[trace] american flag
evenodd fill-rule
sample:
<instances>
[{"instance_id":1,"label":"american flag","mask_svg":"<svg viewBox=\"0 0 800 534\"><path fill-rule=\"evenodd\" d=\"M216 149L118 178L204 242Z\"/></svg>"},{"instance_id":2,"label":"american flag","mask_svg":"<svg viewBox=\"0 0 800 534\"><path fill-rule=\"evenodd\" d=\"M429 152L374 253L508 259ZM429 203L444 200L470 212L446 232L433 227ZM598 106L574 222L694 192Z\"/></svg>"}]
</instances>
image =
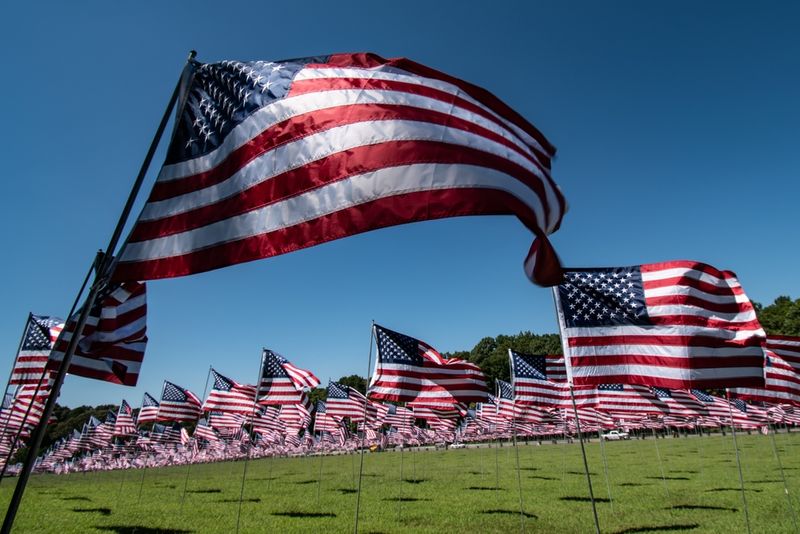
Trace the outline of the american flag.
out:
<instances>
[{"instance_id":1,"label":"american flag","mask_svg":"<svg viewBox=\"0 0 800 534\"><path fill-rule=\"evenodd\" d=\"M710 418L721 419L729 419L729 411L728 402L724 399L707 393L698 389L692 389L690 392L696 399L702 403Z\"/></svg>"},{"instance_id":2,"label":"american flag","mask_svg":"<svg viewBox=\"0 0 800 534\"><path fill-rule=\"evenodd\" d=\"M276 407L265 406L259 408L253 421L253 430L261 434L266 434L272 432L278 432L283 433L285 430L285 423L279 419L280 408Z\"/></svg>"},{"instance_id":3,"label":"american flag","mask_svg":"<svg viewBox=\"0 0 800 534\"><path fill-rule=\"evenodd\" d=\"M351 421L356 422L364 421L365 404L367 400L361 393L349 386L330 381L327 390L327 402L325 403L328 415L338 418L350 418ZM373 407L373 413L377 412Z\"/></svg>"},{"instance_id":4,"label":"american flag","mask_svg":"<svg viewBox=\"0 0 800 534\"><path fill-rule=\"evenodd\" d=\"M302 392L300 402L293 404L285 404L280 406L280 411L278 415L279 419L284 422L287 428L296 428L299 432L299 429L305 428L311 423L311 404L305 392Z\"/></svg>"},{"instance_id":5,"label":"american flag","mask_svg":"<svg viewBox=\"0 0 800 534\"><path fill-rule=\"evenodd\" d=\"M208 424L219 432L221 436L230 437L241 430L247 421L243 415L234 413L222 412L210 412L208 419Z\"/></svg>"},{"instance_id":6,"label":"american flag","mask_svg":"<svg viewBox=\"0 0 800 534\"><path fill-rule=\"evenodd\" d=\"M32 427L38 425L44 412L45 404L50 393L50 389L48 384L44 384L40 387L37 387L38 384L25 384L18 387L14 395L11 405L6 411L6 417L3 418L6 428L17 430Z\"/></svg>"},{"instance_id":7,"label":"american flag","mask_svg":"<svg viewBox=\"0 0 800 534\"><path fill-rule=\"evenodd\" d=\"M136 428L134 423L132 410L129 404L123 399L117 414L114 426L113 433L114 436L128 436L136 433Z\"/></svg>"},{"instance_id":8,"label":"american flag","mask_svg":"<svg viewBox=\"0 0 800 534\"><path fill-rule=\"evenodd\" d=\"M597 388L598 402L598 409L610 413L627 413L625 412L663 414L668 412L667 404L656 397L649 388L640 385L618 384L599 384Z\"/></svg>"},{"instance_id":9,"label":"american flag","mask_svg":"<svg viewBox=\"0 0 800 534\"><path fill-rule=\"evenodd\" d=\"M198 423L195 429L194 434L195 439L200 440L211 442L215 442L221 440L216 430L211 427L206 419L201 419Z\"/></svg>"},{"instance_id":10,"label":"american flag","mask_svg":"<svg viewBox=\"0 0 800 534\"><path fill-rule=\"evenodd\" d=\"M579 385L624 382L674 389L704 387L763 386L763 355L761 347L765 336L751 304L733 273L689 260L624 267L581 269L567 272L565 280L555 292L565 351L569 358L573 383Z\"/></svg>"},{"instance_id":11,"label":"american flag","mask_svg":"<svg viewBox=\"0 0 800 534\"><path fill-rule=\"evenodd\" d=\"M256 387L251 385L242 385L220 374L215 370L211 368L211 373L214 380L209 396L203 404L203 411L215 411L239 413L250 415L253 413L256 397Z\"/></svg>"},{"instance_id":12,"label":"american flag","mask_svg":"<svg viewBox=\"0 0 800 534\"><path fill-rule=\"evenodd\" d=\"M157 421L192 422L197 421L201 414L201 403L197 396L188 390L174 384L165 380L159 409L157 417Z\"/></svg>"},{"instance_id":13,"label":"american flag","mask_svg":"<svg viewBox=\"0 0 800 534\"><path fill-rule=\"evenodd\" d=\"M555 149L537 129L488 91L406 59L385 59L369 53L332 55L273 62L225 61L198 66L161 173L124 247L114 276L119 280L143 280L185 275L277 255L378 228L412 222L464 215L516 215L537 237L525 262L525 272L538 283L554 284L562 272L546 236L558 229L567 204L549 172Z\"/></svg>"},{"instance_id":14,"label":"american flag","mask_svg":"<svg viewBox=\"0 0 800 534\"><path fill-rule=\"evenodd\" d=\"M517 411L514 396L514 390L512 384L496 378L495 382L496 390L496 399L498 415L507 419L513 419L516 415Z\"/></svg>"},{"instance_id":15,"label":"american flag","mask_svg":"<svg viewBox=\"0 0 800 534\"><path fill-rule=\"evenodd\" d=\"M669 390L662 388L654 387L650 389L657 398L666 405L669 415L680 417L695 417L709 415L703 404L687 392L680 390Z\"/></svg>"},{"instance_id":16,"label":"american flag","mask_svg":"<svg viewBox=\"0 0 800 534\"><path fill-rule=\"evenodd\" d=\"M320 382L318 378L309 371L296 367L281 355L271 350L265 349L262 356L262 374L258 394L260 404L276 405L293 404L303 401L304 389L315 388Z\"/></svg>"},{"instance_id":17,"label":"american flag","mask_svg":"<svg viewBox=\"0 0 800 534\"><path fill-rule=\"evenodd\" d=\"M800 375L798 369L776 353L765 349L766 360L765 369L765 388L732 388L731 392L742 398L754 401L769 402L785 402L793 404L800 404Z\"/></svg>"},{"instance_id":18,"label":"american flag","mask_svg":"<svg viewBox=\"0 0 800 534\"><path fill-rule=\"evenodd\" d=\"M331 414L327 408L326 403L322 401L318 401L316 407L314 425L314 432L336 432L339 428L339 420Z\"/></svg>"},{"instance_id":19,"label":"american flag","mask_svg":"<svg viewBox=\"0 0 800 534\"><path fill-rule=\"evenodd\" d=\"M509 354L511 366L511 376L514 393L514 399L517 404L526 404L558 408L568 408L572 406L572 402L568 385L564 357L560 355L534 355L521 353L509 349ZM592 406L597 404L595 387L574 387L575 403L580 406Z\"/></svg>"},{"instance_id":20,"label":"american flag","mask_svg":"<svg viewBox=\"0 0 800 534\"><path fill-rule=\"evenodd\" d=\"M483 374L478 366L458 358L444 358L432 347L420 340L374 325L377 340L378 354L378 362L367 393L370 398L398 402L408 402L416 400L437 403L451 404L461 402L467 403L486 400L487 388Z\"/></svg>"},{"instance_id":21,"label":"american flag","mask_svg":"<svg viewBox=\"0 0 800 534\"><path fill-rule=\"evenodd\" d=\"M44 372L53 346L64 326L63 320L54 317L40 316L30 314L24 331L22 344L14 365L9 385L38 384Z\"/></svg>"},{"instance_id":22,"label":"american flag","mask_svg":"<svg viewBox=\"0 0 800 534\"><path fill-rule=\"evenodd\" d=\"M800 337L790 336L767 335L766 348L782 359L800 373Z\"/></svg>"},{"instance_id":23,"label":"american flag","mask_svg":"<svg viewBox=\"0 0 800 534\"><path fill-rule=\"evenodd\" d=\"M414 416L412 411L404 407L391 404L388 407L385 423L395 428L400 432L405 433L410 431L414 421Z\"/></svg>"},{"instance_id":24,"label":"american flag","mask_svg":"<svg viewBox=\"0 0 800 534\"><path fill-rule=\"evenodd\" d=\"M74 356L71 361L68 372L80 376L131 386L136 386L147 343L146 330L146 287L144 283L131 282L109 286L97 298L88 318ZM80 310L68 322L57 341L51 355L48 368L56 370L64 356L75 329Z\"/></svg>"},{"instance_id":25,"label":"american flag","mask_svg":"<svg viewBox=\"0 0 800 534\"><path fill-rule=\"evenodd\" d=\"M159 402L145 391L143 398L142 404L137 417L137 425L156 422L159 409Z\"/></svg>"}]
</instances>

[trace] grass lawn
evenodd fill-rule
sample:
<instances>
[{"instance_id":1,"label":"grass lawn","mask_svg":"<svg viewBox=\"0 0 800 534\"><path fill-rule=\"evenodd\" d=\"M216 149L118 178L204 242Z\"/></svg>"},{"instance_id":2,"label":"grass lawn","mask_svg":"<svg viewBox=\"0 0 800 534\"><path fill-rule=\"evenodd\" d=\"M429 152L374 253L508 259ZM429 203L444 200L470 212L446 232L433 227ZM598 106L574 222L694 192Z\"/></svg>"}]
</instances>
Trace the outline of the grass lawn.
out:
<instances>
[{"instance_id":1,"label":"grass lawn","mask_svg":"<svg viewBox=\"0 0 800 534\"><path fill-rule=\"evenodd\" d=\"M521 518L515 451L513 447L365 454L359 532L365 532L530 532L592 532L594 528L579 444L522 445L518 448L524 513ZM605 444L608 480L598 442L587 445L588 458L603 532L747 532L732 438L720 436L614 442ZM188 467L32 477L19 512L15 532L86 532L149 533L169 531L200 532L231 532L235 530L244 461L191 466L185 500L181 502ZM241 517L241 532L353 532L359 456L354 455L249 461ZM738 435L752 532L796 532L769 436ZM800 434L778 434L776 438L794 508L800 512ZM16 480L6 479L0 487L0 499L7 504Z\"/></svg>"}]
</instances>

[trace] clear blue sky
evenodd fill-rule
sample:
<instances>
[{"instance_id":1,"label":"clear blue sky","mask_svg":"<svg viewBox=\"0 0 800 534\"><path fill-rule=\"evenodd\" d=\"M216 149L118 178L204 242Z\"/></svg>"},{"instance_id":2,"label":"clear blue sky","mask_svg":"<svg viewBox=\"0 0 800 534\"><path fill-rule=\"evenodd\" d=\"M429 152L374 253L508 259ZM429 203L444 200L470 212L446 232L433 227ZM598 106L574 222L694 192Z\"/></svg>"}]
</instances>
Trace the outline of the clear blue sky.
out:
<instances>
[{"instance_id":1,"label":"clear blue sky","mask_svg":"<svg viewBox=\"0 0 800 534\"><path fill-rule=\"evenodd\" d=\"M7 5L0 23L3 176L0 335L0 368L9 371L27 313L65 316L95 251L105 246L189 49L197 49L199 61L276 59L348 51L372 51L385 56L405 56L488 88L538 126L560 150L553 171L572 208L552 240L566 266L626 265L672 259L698 259L737 272L750 298L766 303L783 294L800 297L797 205L800 198L800 4L793 2L512 2L235 3L197 2L18 2ZM138 388L127 388L70 376L61 394L62 404L139 403L144 389L157 396L164 377L201 394L208 365L240 381L254 382L261 346L271 347L325 380L352 373L365 374L371 320L418 337L445 351L469 349L483 336L522 331L556 331L550 291L529 284L521 266L532 237L513 217L484 217L421 223L378 231L279 257L204 274L149 283L149 344ZM160 151L146 187L146 193L164 154Z\"/></svg>"}]
</instances>

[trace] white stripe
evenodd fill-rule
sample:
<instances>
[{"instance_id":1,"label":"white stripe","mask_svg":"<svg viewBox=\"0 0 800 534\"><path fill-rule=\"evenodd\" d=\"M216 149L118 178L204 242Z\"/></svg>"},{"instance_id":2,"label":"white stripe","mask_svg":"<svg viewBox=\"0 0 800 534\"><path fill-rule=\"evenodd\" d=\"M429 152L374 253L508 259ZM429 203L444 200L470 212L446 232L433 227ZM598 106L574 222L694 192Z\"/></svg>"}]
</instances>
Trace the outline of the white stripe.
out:
<instances>
[{"instance_id":1,"label":"white stripe","mask_svg":"<svg viewBox=\"0 0 800 534\"><path fill-rule=\"evenodd\" d=\"M720 287L740 287L739 281L735 278L719 278L699 270L692 269L684 267L674 267L660 270L641 273L643 282L654 281L678 277L684 277L705 282Z\"/></svg>"},{"instance_id":2,"label":"white stripe","mask_svg":"<svg viewBox=\"0 0 800 534\"><path fill-rule=\"evenodd\" d=\"M685 326L681 325L669 326L638 326L626 325L624 326L584 327L571 327L564 329L567 338L572 339L579 337L633 336L701 336L738 341L750 339L754 337L764 337L764 329L742 330L737 331L697 326Z\"/></svg>"},{"instance_id":3,"label":"white stripe","mask_svg":"<svg viewBox=\"0 0 800 534\"><path fill-rule=\"evenodd\" d=\"M648 306L647 311L649 316L654 317L662 316L683 315L704 317L710 320L726 321L734 325L751 321L756 320L757 316L754 310L745 312L727 313L712 311L698 306L690 305L665 305L661 306Z\"/></svg>"},{"instance_id":4,"label":"white stripe","mask_svg":"<svg viewBox=\"0 0 800 534\"><path fill-rule=\"evenodd\" d=\"M165 258L185 254L208 247L259 235L289 227L368 202L396 195L420 191L465 188L483 188L503 191L522 200L533 212L540 223L542 212L540 201L533 191L514 178L487 168L470 166L418 164L405 167L383 169L349 178L283 201L194 230L138 243L128 243L123 254L122 261L129 262ZM429 186L435 180L437 187Z\"/></svg>"},{"instance_id":5,"label":"white stripe","mask_svg":"<svg viewBox=\"0 0 800 534\"><path fill-rule=\"evenodd\" d=\"M708 302L722 304L729 304L733 302L740 303L749 303L750 301L745 294L717 295L705 292L691 286L677 285L670 285L670 286L651 288L645 288L645 297L657 297L677 295L684 295L696 297Z\"/></svg>"},{"instance_id":6,"label":"white stripe","mask_svg":"<svg viewBox=\"0 0 800 534\"><path fill-rule=\"evenodd\" d=\"M250 188L293 169L300 168L314 161L363 146L375 145L396 140L439 141L483 151L514 162L534 173L535 167L517 153L482 136L443 126L416 121L391 120L358 123L339 126L301 138L295 141L278 146L251 161L223 182L209 187L160 201L149 202L142 211L139 220L144 221L158 220L193 210L200 207L212 205L240 194Z\"/></svg>"}]
</instances>

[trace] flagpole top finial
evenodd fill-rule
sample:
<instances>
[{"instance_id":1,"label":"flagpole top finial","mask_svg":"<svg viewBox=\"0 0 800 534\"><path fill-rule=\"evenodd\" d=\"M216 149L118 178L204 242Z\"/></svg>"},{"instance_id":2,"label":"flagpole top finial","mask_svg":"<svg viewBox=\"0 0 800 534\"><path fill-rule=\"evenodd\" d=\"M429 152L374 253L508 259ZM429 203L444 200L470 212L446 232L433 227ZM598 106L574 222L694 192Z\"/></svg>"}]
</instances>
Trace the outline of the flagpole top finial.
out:
<instances>
[{"instance_id":1,"label":"flagpole top finial","mask_svg":"<svg viewBox=\"0 0 800 534\"><path fill-rule=\"evenodd\" d=\"M189 51L188 60L193 60L196 58L197 52L197 51L193 49Z\"/></svg>"}]
</instances>

